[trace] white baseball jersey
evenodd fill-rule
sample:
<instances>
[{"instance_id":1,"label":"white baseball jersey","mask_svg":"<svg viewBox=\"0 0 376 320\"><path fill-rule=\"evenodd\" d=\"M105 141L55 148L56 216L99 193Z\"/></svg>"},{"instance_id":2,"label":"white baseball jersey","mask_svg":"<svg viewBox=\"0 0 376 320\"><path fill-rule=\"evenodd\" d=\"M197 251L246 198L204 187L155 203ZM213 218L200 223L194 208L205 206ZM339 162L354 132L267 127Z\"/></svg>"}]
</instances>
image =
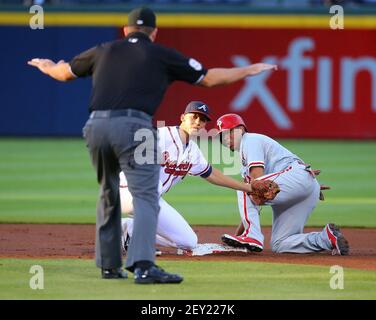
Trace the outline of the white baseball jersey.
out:
<instances>
[{"instance_id":1,"label":"white baseball jersey","mask_svg":"<svg viewBox=\"0 0 376 320\"><path fill-rule=\"evenodd\" d=\"M169 191L172 186L183 180L186 175L200 176L205 177L209 176L212 170L211 166L207 161L196 143L190 139L188 145L183 145L179 133L179 127L175 126L164 127L158 128L158 144L162 157L162 162L161 162L159 190L160 195ZM123 172L120 173L120 186L126 184L126 181Z\"/></svg>"},{"instance_id":2,"label":"white baseball jersey","mask_svg":"<svg viewBox=\"0 0 376 320\"><path fill-rule=\"evenodd\" d=\"M167 127L158 128L159 147L162 155L162 161L160 173L161 190L161 194L168 192L172 186L181 181L188 174L195 176L206 176L211 173L211 166L207 161L199 148L195 142L190 140L188 144L184 146L181 140L178 127L174 126Z\"/></svg>"},{"instance_id":3,"label":"white baseball jersey","mask_svg":"<svg viewBox=\"0 0 376 320\"><path fill-rule=\"evenodd\" d=\"M265 135L253 133L245 133L241 139L240 150L240 154L242 162L241 174L245 179L249 174L250 167L260 166L264 167L264 174L279 172L285 169L293 162L297 160L302 161L300 158L291 152L274 140Z\"/></svg>"}]
</instances>

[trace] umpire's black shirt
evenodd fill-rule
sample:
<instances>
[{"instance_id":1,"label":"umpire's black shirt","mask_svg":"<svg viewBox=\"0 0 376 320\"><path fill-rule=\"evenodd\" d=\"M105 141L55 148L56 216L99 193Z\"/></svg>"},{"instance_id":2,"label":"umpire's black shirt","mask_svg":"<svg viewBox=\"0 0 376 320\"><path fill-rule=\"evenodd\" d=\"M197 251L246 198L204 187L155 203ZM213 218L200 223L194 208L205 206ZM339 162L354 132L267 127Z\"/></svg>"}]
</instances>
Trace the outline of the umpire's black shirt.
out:
<instances>
[{"instance_id":1,"label":"umpire's black shirt","mask_svg":"<svg viewBox=\"0 0 376 320\"><path fill-rule=\"evenodd\" d=\"M78 77L93 76L93 86L89 110L132 109L141 110L153 116L163 98L164 94L169 84L176 80L181 80L193 84L199 82L207 72L198 61L184 56L175 50L153 43L146 34L139 32L130 34L124 39L101 44L86 51L73 58L70 63L72 73Z\"/></svg>"}]
</instances>

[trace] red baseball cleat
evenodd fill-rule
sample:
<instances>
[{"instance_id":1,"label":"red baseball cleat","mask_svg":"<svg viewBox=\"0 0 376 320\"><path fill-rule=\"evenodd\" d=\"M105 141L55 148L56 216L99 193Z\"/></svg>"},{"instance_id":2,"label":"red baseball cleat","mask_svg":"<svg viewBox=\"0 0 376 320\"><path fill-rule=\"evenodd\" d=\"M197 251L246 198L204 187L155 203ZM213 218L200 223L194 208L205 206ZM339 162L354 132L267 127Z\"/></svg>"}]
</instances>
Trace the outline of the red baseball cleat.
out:
<instances>
[{"instance_id":1,"label":"red baseball cleat","mask_svg":"<svg viewBox=\"0 0 376 320\"><path fill-rule=\"evenodd\" d=\"M250 251L255 252L260 252L264 249L262 243L255 239L249 237L243 236L237 236L226 234L224 234L221 239L224 243L230 246L235 247L245 248Z\"/></svg>"},{"instance_id":2,"label":"red baseball cleat","mask_svg":"<svg viewBox=\"0 0 376 320\"><path fill-rule=\"evenodd\" d=\"M339 227L332 223L325 225L325 229L329 239L332 245L332 250L333 248L332 254L334 255L338 253L340 255L348 255L350 249L349 244L345 237L344 237L340 231Z\"/></svg>"}]
</instances>

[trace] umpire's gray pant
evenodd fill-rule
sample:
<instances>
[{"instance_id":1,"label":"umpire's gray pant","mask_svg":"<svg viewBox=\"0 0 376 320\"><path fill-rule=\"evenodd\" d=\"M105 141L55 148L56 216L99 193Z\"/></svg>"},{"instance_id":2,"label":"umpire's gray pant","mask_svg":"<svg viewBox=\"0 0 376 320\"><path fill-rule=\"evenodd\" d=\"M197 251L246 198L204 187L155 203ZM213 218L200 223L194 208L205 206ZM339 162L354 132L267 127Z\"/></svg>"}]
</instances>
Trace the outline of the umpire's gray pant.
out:
<instances>
[{"instance_id":1,"label":"umpire's gray pant","mask_svg":"<svg viewBox=\"0 0 376 320\"><path fill-rule=\"evenodd\" d=\"M147 120L133 117L111 117L93 118L88 120L83 130L92 161L97 173L97 179L100 186L100 193L97 205L96 236L96 263L98 267L108 269L121 267L121 213L119 191L119 171L123 171L127 177L129 189L133 197L134 217L134 230L127 254L126 268L132 272L136 261L155 261L155 245L156 231L159 209L158 198L159 165L157 161L157 134L151 123L151 119ZM146 136L147 141L135 141L135 133L141 130L140 139ZM140 160L147 158L148 164L140 164Z\"/></svg>"}]
</instances>

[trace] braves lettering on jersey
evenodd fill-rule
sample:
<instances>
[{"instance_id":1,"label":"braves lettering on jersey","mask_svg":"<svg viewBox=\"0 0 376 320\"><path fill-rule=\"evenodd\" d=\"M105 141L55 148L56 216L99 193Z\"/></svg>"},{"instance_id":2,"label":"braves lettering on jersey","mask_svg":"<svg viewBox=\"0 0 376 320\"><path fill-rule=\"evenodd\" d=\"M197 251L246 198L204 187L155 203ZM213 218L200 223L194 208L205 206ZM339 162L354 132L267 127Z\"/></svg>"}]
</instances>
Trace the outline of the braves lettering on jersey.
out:
<instances>
[{"instance_id":1,"label":"braves lettering on jersey","mask_svg":"<svg viewBox=\"0 0 376 320\"><path fill-rule=\"evenodd\" d=\"M164 127L158 128L158 145L162 155L162 160L160 174L160 180L159 191L160 195L169 191L171 187L184 179L187 174L195 176L200 176L205 178L209 176L212 170L211 166L207 161L196 143L190 140L186 146L183 144L179 135L179 128L175 126ZM120 186L124 186L125 182L124 174L120 173Z\"/></svg>"}]
</instances>

